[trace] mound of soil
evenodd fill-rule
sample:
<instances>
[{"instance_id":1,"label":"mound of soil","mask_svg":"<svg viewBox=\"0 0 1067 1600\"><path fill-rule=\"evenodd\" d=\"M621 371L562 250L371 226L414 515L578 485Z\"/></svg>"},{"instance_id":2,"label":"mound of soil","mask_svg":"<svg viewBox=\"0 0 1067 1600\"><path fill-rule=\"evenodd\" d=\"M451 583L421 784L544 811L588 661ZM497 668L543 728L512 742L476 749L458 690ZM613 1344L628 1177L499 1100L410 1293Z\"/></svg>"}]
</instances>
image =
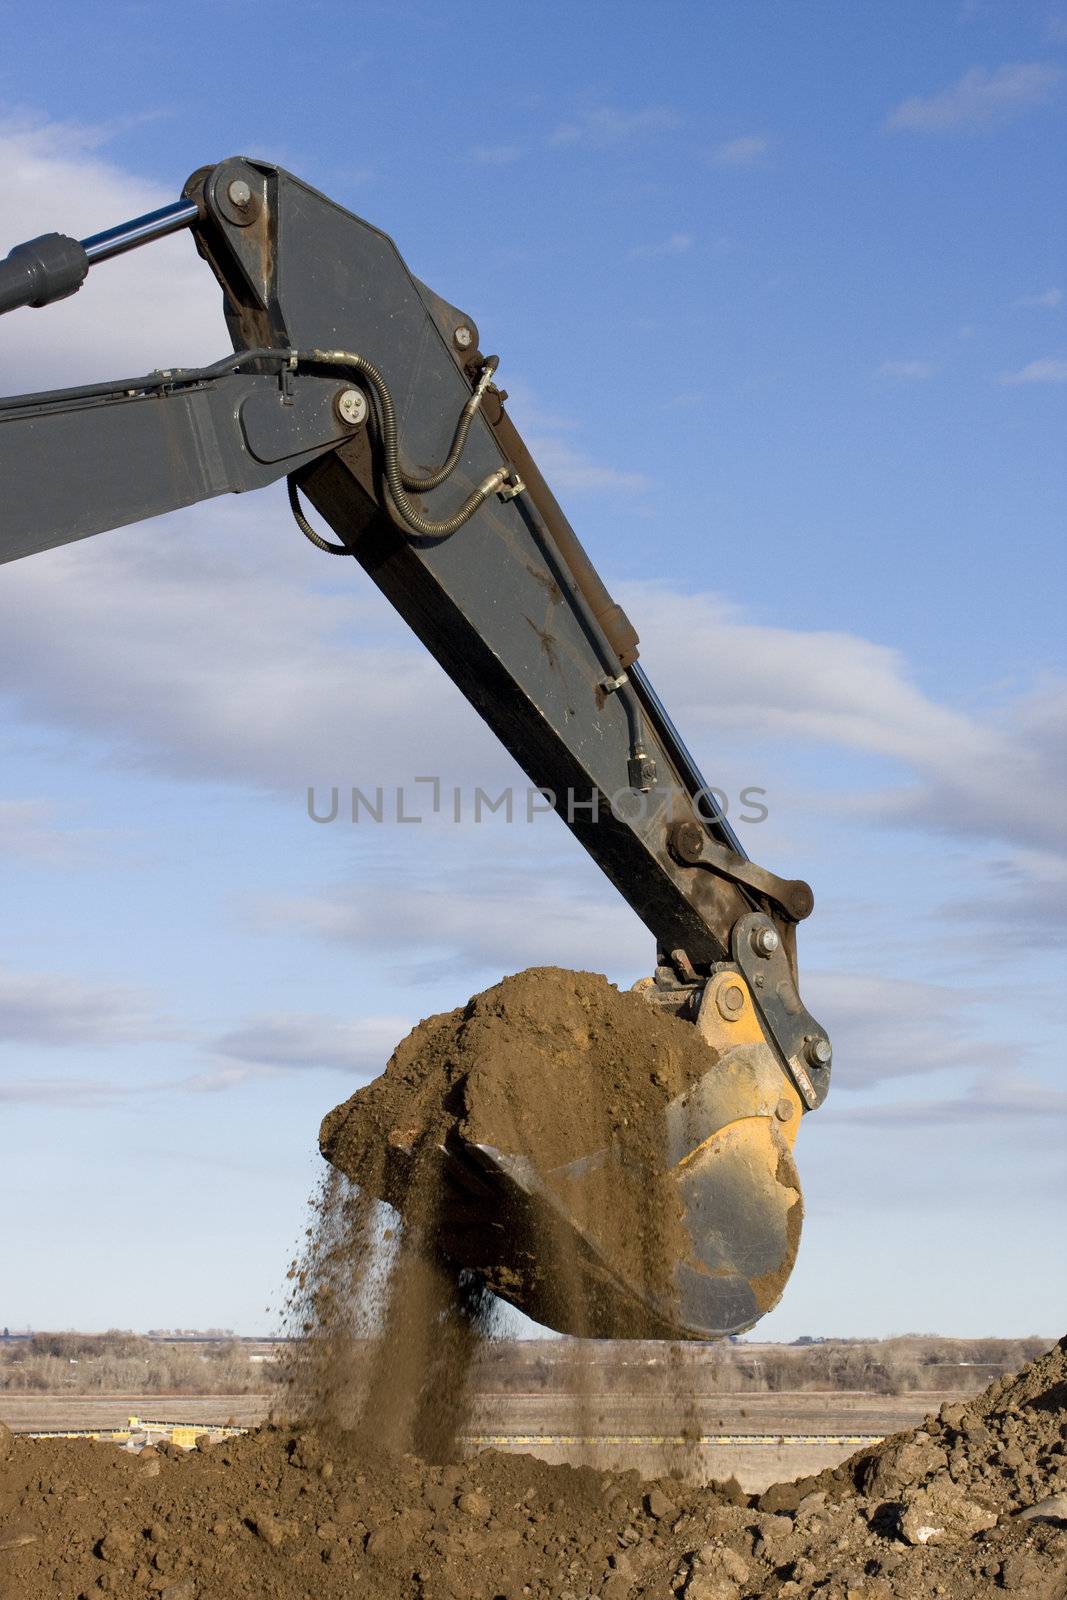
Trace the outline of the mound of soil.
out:
<instances>
[{"instance_id":1,"label":"mound of soil","mask_svg":"<svg viewBox=\"0 0 1067 1600\"><path fill-rule=\"evenodd\" d=\"M1062 1600L1067 1580L1067 1338L1013 1380L1000 1381L972 1403L953 1407L824 1474L748 1497L731 1484L693 1488L490 1453L454 1465L429 1466L412 1455L387 1455L336 1430L267 1428L185 1454L169 1446L137 1456L87 1441L29 1441L0 1432L0 1595L3 1600L69 1600L161 1596L166 1600L600 1600L927 1600L934 1595L970 1600L1012 1593L1024 1600Z\"/></svg>"}]
</instances>

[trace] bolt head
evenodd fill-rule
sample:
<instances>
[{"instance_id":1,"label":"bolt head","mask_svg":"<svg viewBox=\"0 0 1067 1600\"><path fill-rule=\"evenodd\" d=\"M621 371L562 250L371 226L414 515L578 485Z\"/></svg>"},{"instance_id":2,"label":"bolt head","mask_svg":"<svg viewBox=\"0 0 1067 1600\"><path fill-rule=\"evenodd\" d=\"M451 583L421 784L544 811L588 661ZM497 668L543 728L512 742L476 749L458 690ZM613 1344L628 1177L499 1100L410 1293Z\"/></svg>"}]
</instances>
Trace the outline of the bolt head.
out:
<instances>
[{"instance_id":1,"label":"bolt head","mask_svg":"<svg viewBox=\"0 0 1067 1600\"><path fill-rule=\"evenodd\" d=\"M231 203L237 208L243 210L249 206L252 200L252 192L248 183L242 179L235 179L228 185L227 196Z\"/></svg>"},{"instance_id":2,"label":"bolt head","mask_svg":"<svg viewBox=\"0 0 1067 1600\"><path fill-rule=\"evenodd\" d=\"M767 959L778 951L781 942L779 934L772 926L759 926L753 930L751 937L751 945L756 954Z\"/></svg>"},{"instance_id":3,"label":"bolt head","mask_svg":"<svg viewBox=\"0 0 1067 1600\"><path fill-rule=\"evenodd\" d=\"M367 419L368 405L366 397L361 390L353 388L345 388L336 396L335 405L339 417L346 425L355 427L360 425Z\"/></svg>"},{"instance_id":4,"label":"bolt head","mask_svg":"<svg viewBox=\"0 0 1067 1600\"><path fill-rule=\"evenodd\" d=\"M473 331L468 325L462 324L455 329L453 337L456 345L460 350L467 350L473 345Z\"/></svg>"},{"instance_id":5,"label":"bolt head","mask_svg":"<svg viewBox=\"0 0 1067 1600\"><path fill-rule=\"evenodd\" d=\"M737 983L727 983L719 990L716 1000L717 1007L722 1017L726 1020L736 1020L744 1009L744 992Z\"/></svg>"},{"instance_id":6,"label":"bolt head","mask_svg":"<svg viewBox=\"0 0 1067 1600\"><path fill-rule=\"evenodd\" d=\"M695 822L682 821L674 825L670 833L669 842L673 852L686 864L692 864L699 860L702 854L705 835L704 829Z\"/></svg>"},{"instance_id":7,"label":"bolt head","mask_svg":"<svg viewBox=\"0 0 1067 1600\"><path fill-rule=\"evenodd\" d=\"M789 1121L792 1117L794 1108L792 1102L784 1096L778 1100L775 1109L775 1115L778 1120L784 1122Z\"/></svg>"},{"instance_id":8,"label":"bolt head","mask_svg":"<svg viewBox=\"0 0 1067 1600\"><path fill-rule=\"evenodd\" d=\"M806 1052L809 1061L813 1066L822 1067L828 1066L832 1058L832 1048L829 1040L824 1037L816 1036L808 1045Z\"/></svg>"}]
</instances>

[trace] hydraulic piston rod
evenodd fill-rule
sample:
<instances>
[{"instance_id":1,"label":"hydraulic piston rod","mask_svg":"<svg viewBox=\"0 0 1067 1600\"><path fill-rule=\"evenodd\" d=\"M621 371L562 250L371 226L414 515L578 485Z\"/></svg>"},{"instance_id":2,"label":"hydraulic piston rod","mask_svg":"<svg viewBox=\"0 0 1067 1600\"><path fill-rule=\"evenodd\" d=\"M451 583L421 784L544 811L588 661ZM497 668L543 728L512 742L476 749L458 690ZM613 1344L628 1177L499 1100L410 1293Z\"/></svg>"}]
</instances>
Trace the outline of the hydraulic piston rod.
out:
<instances>
[{"instance_id":1,"label":"hydraulic piston rod","mask_svg":"<svg viewBox=\"0 0 1067 1600\"><path fill-rule=\"evenodd\" d=\"M183 199L82 240L81 244L90 265L116 256L192 225L198 214L198 207L194 201Z\"/></svg>"},{"instance_id":2,"label":"hydraulic piston rod","mask_svg":"<svg viewBox=\"0 0 1067 1600\"><path fill-rule=\"evenodd\" d=\"M0 314L24 306L41 307L77 292L84 281L90 266L192 225L199 212L194 201L183 199L79 241L59 233L48 233L14 247L0 264Z\"/></svg>"}]
</instances>

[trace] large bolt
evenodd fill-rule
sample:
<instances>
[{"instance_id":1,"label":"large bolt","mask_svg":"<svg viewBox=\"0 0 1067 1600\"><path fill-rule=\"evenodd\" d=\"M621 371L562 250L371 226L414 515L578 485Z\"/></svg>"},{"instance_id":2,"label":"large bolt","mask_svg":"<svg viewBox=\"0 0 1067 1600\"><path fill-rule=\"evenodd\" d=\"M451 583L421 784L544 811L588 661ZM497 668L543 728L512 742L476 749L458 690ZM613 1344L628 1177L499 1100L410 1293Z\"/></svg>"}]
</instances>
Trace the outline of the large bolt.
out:
<instances>
[{"instance_id":1,"label":"large bolt","mask_svg":"<svg viewBox=\"0 0 1067 1600\"><path fill-rule=\"evenodd\" d=\"M756 927L752 932L750 942L755 953L764 958L768 958L777 952L780 946L780 936L772 926L762 925Z\"/></svg>"},{"instance_id":2,"label":"large bolt","mask_svg":"<svg viewBox=\"0 0 1067 1600\"><path fill-rule=\"evenodd\" d=\"M783 1122L789 1121L793 1114L793 1104L787 1097L783 1096L778 1101L775 1108L775 1115L777 1119Z\"/></svg>"},{"instance_id":3,"label":"large bolt","mask_svg":"<svg viewBox=\"0 0 1067 1600\"><path fill-rule=\"evenodd\" d=\"M473 342L473 332L469 325L461 324L455 329L453 337L457 347L462 350L466 350L470 348Z\"/></svg>"},{"instance_id":4,"label":"large bolt","mask_svg":"<svg viewBox=\"0 0 1067 1600\"><path fill-rule=\"evenodd\" d=\"M832 1058L832 1048L829 1040L823 1036L817 1036L808 1043L805 1053L810 1064L817 1067L828 1067Z\"/></svg>"},{"instance_id":5,"label":"large bolt","mask_svg":"<svg viewBox=\"0 0 1067 1600\"><path fill-rule=\"evenodd\" d=\"M702 855L705 836L705 830L695 821L680 821L671 827L668 839L669 848L678 860L685 864L692 865L699 861Z\"/></svg>"},{"instance_id":6,"label":"large bolt","mask_svg":"<svg viewBox=\"0 0 1067 1600\"><path fill-rule=\"evenodd\" d=\"M355 427L360 425L367 419L368 405L366 397L361 390L354 388L344 388L337 394L335 401L335 409L342 422L349 426Z\"/></svg>"},{"instance_id":7,"label":"large bolt","mask_svg":"<svg viewBox=\"0 0 1067 1600\"><path fill-rule=\"evenodd\" d=\"M239 210L246 210L252 202L252 190L246 181L240 178L232 180L227 189L227 196L231 203Z\"/></svg>"},{"instance_id":8,"label":"large bolt","mask_svg":"<svg viewBox=\"0 0 1067 1600\"><path fill-rule=\"evenodd\" d=\"M744 992L738 984L726 984L720 989L716 998L717 1007L723 1019L731 1021L736 1020L744 1009Z\"/></svg>"}]
</instances>

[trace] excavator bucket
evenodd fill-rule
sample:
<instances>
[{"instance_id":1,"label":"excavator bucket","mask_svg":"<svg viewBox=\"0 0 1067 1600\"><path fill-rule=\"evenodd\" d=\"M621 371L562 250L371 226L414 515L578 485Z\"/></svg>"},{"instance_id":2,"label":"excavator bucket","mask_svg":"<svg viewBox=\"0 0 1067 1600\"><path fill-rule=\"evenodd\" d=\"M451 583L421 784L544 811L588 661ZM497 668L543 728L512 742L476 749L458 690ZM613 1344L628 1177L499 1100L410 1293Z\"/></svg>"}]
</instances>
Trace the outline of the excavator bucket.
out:
<instances>
[{"instance_id":1,"label":"excavator bucket","mask_svg":"<svg viewBox=\"0 0 1067 1600\"><path fill-rule=\"evenodd\" d=\"M470 1137L469 1122L456 1119L420 1153L402 1129L390 1135L388 1174L375 1190L399 1209L408 1228L453 1267L477 1272L492 1291L544 1325L578 1337L710 1339L745 1331L778 1301L796 1259L803 1203L791 1149L802 1105L765 1038L745 980L729 969L707 981L694 1024L707 1046L708 1071L667 1103L659 1127L646 1129L644 1161L627 1160L616 1144L602 1143L555 1167L537 1167L519 1138L493 1145ZM348 1171L338 1110L323 1124L322 1153ZM434 1192L432 1209L406 1197ZM412 1184L410 1165L422 1161L421 1180Z\"/></svg>"}]
</instances>

